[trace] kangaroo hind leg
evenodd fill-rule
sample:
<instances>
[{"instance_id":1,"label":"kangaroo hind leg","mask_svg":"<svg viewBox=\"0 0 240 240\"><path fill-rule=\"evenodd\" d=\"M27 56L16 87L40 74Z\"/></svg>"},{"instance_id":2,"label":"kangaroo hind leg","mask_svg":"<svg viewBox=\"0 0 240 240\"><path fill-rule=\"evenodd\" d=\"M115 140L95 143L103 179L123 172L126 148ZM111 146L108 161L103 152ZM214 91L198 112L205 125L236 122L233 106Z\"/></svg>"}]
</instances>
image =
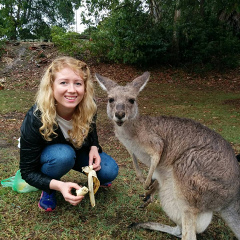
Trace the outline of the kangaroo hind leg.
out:
<instances>
[{"instance_id":1,"label":"kangaroo hind leg","mask_svg":"<svg viewBox=\"0 0 240 240\"><path fill-rule=\"evenodd\" d=\"M197 219L198 213L192 209L191 208L183 211L182 216L182 239L185 240L196 240L196 233Z\"/></svg>"},{"instance_id":2,"label":"kangaroo hind leg","mask_svg":"<svg viewBox=\"0 0 240 240\"><path fill-rule=\"evenodd\" d=\"M172 227L167 225L162 224L155 222L147 222L143 223L134 223L129 226L131 228L142 228L152 230L163 232L177 237L180 238L182 237L181 227L179 226Z\"/></svg>"}]
</instances>

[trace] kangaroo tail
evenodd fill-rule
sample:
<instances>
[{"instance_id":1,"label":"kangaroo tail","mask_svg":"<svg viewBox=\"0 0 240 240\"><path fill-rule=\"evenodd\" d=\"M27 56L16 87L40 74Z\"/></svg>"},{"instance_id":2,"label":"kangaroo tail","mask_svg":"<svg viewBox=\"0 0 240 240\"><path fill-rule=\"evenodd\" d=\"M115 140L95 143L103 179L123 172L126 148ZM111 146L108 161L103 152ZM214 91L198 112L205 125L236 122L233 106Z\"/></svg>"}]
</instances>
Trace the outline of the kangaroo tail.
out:
<instances>
[{"instance_id":1,"label":"kangaroo tail","mask_svg":"<svg viewBox=\"0 0 240 240\"><path fill-rule=\"evenodd\" d=\"M236 199L233 201L225 208L220 211L221 216L225 221L234 233L236 237L240 240L240 203L240 194L238 194Z\"/></svg>"}]
</instances>

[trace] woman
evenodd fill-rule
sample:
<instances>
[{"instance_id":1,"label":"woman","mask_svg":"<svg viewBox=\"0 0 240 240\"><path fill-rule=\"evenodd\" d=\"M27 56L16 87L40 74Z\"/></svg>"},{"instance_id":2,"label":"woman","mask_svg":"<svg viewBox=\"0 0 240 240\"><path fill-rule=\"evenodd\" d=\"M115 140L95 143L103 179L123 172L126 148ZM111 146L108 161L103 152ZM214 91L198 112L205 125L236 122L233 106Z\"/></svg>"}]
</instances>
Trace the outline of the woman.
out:
<instances>
[{"instance_id":1,"label":"woman","mask_svg":"<svg viewBox=\"0 0 240 240\"><path fill-rule=\"evenodd\" d=\"M20 167L22 178L31 185L43 191L38 206L46 211L53 211L56 207L56 191L60 191L66 201L73 205L79 204L84 197L70 194L72 189L80 189L79 185L75 183L61 181L60 178L72 169L81 172L83 166L93 165L93 169L96 171L101 184L109 186L116 177L118 173L118 167L115 161L109 156L103 152L99 143L96 128L96 112L97 108L93 98L94 93L93 84L90 78L90 73L89 69L85 63L70 57L62 57L54 60L47 69L41 81L37 95L35 104L27 113L21 127L20 150Z\"/></svg>"}]
</instances>

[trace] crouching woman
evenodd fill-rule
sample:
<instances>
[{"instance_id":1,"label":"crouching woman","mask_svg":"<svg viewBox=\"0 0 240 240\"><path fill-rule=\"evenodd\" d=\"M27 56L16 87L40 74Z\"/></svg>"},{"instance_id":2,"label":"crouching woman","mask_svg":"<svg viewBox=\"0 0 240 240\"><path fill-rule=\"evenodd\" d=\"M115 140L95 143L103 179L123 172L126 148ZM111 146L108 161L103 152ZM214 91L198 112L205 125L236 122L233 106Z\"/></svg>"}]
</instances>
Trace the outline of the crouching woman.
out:
<instances>
[{"instance_id":1,"label":"crouching woman","mask_svg":"<svg viewBox=\"0 0 240 240\"><path fill-rule=\"evenodd\" d=\"M102 186L110 186L112 181L115 179L118 173L118 165L110 156L103 152L99 144L96 126L96 114L97 108L94 99L94 91L88 66L83 62L70 57L61 57L54 60L47 69L41 81L35 103L26 115L21 127L20 150L20 168L22 177L26 182L42 191L38 206L45 211L53 211L56 207L56 191L60 191L65 200L71 204L76 205L80 203L84 197L82 196L76 196L71 193L71 189L81 189L78 184L71 182L65 182L61 181L61 177L73 169L82 173L82 167L93 165L93 168L96 172Z\"/></svg>"}]
</instances>

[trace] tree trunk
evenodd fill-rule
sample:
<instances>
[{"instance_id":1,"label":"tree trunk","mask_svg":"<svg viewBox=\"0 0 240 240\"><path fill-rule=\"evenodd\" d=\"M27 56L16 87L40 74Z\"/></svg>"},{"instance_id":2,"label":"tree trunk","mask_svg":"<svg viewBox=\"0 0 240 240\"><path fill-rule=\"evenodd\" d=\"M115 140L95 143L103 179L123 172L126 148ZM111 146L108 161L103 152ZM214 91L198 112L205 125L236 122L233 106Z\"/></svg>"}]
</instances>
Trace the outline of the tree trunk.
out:
<instances>
[{"instance_id":1,"label":"tree trunk","mask_svg":"<svg viewBox=\"0 0 240 240\"><path fill-rule=\"evenodd\" d=\"M200 0L200 14L203 18L205 14L204 4L205 6L205 0Z\"/></svg>"},{"instance_id":2,"label":"tree trunk","mask_svg":"<svg viewBox=\"0 0 240 240\"><path fill-rule=\"evenodd\" d=\"M154 20L156 22L160 22L161 20L161 1L157 0L150 0L149 2L150 14Z\"/></svg>"},{"instance_id":3,"label":"tree trunk","mask_svg":"<svg viewBox=\"0 0 240 240\"><path fill-rule=\"evenodd\" d=\"M175 10L174 15L173 32L173 38L172 47L174 58L174 60L177 64L179 61L179 41L178 26L178 22L180 18L181 14L181 10L179 9L178 8L179 1L177 1Z\"/></svg>"}]
</instances>

